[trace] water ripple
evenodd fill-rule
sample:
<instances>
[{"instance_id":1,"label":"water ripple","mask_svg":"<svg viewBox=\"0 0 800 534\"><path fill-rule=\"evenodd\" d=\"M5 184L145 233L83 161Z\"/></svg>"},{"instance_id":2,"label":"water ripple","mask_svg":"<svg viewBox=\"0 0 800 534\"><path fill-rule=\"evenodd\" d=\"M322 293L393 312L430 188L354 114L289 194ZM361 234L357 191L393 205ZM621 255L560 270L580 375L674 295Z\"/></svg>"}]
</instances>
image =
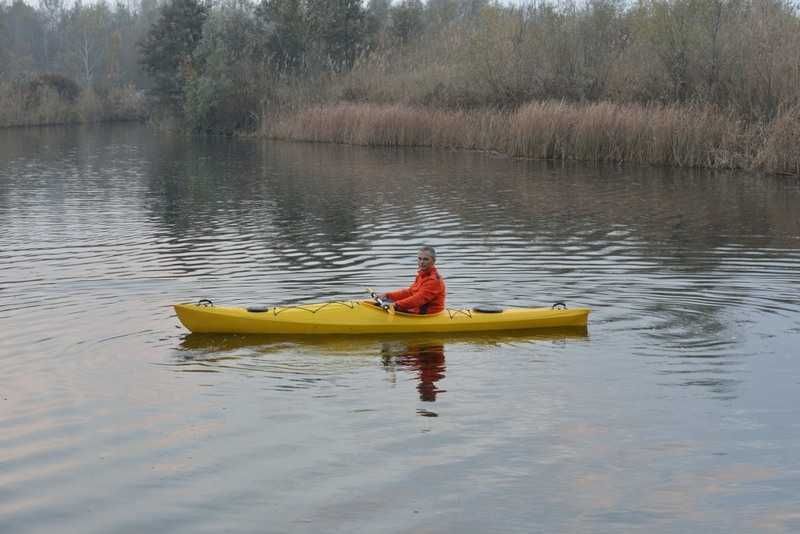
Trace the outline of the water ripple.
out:
<instances>
[{"instance_id":1,"label":"water ripple","mask_svg":"<svg viewBox=\"0 0 800 534\"><path fill-rule=\"evenodd\" d=\"M508 488L556 511L540 514L545 531L571 530L548 517L587 517L568 505L576 494L596 504L596 517L618 517L598 504L619 484L624 486L619 502L648 509L647 495L678 470L675 495L712 487L718 482L692 478L716 450L770 464L762 441L770 439L777 458L797 448L782 412L754 393L764 383L780 405L796 390L794 349L800 339L800 223L796 215L800 186L783 180L648 169L582 169L464 154L406 151L352 151L346 148L176 139L153 139L114 130L87 156L74 138L45 131L22 134L52 144L52 150L33 154L24 139L0 144L11 156L0 160L0 404L0 522L12 531L142 531L260 530L267 514L283 529L365 525L336 514L362 491L414 504L424 487L476 505L508 506L486 488ZM365 288L388 289L407 285L414 275L417 246L436 245L451 305L546 306L557 300L593 308L589 331L432 339L307 340L187 336L169 304L207 297L221 303L280 305L314 300L366 298ZM714 406L728 406L767 405L723 426ZM690 529L718 494L708 492L677 523ZM399 508L357 502L358 518L401 513ZM615 463L612 484L593 492L592 470ZM679 461L664 459L664 442L693 442ZM375 522L351 530L403 530L404 518L395 523ZM770 475L768 485L780 504L786 483ZM745 427L754 421L772 425L768 439ZM522 525L532 524L528 501L516 511ZM738 440L726 447L715 440L724 432ZM310 512L287 512L302 498ZM457 485L466 471L476 480ZM304 523L311 516L331 523Z\"/></svg>"}]
</instances>

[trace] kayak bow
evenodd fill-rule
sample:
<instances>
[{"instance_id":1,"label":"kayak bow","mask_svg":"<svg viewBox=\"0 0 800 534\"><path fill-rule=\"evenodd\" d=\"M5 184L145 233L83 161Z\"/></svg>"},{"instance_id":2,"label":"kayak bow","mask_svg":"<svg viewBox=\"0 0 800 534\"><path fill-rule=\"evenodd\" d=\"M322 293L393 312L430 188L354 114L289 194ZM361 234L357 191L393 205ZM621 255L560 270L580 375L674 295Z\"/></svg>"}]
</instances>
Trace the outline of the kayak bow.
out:
<instances>
[{"instance_id":1,"label":"kayak bow","mask_svg":"<svg viewBox=\"0 0 800 534\"><path fill-rule=\"evenodd\" d=\"M338 301L282 307L254 307L248 308L215 306L208 301L202 301L197 304L176 304L174 308L181 323L193 333L242 334L368 334L477 332L575 326L586 326L590 309L586 308L568 309L562 305L549 308L519 308L483 311L476 309L447 309L439 313L430 315L418 315L399 312L389 313L371 301Z\"/></svg>"}]
</instances>

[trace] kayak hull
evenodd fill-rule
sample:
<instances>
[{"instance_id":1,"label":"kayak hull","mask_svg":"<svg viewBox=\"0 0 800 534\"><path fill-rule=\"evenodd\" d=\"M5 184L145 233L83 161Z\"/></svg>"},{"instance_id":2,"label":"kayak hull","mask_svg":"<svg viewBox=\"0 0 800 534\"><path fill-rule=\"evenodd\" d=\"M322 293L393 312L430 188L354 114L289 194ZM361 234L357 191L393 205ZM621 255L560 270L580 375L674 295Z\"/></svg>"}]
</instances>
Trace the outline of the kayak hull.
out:
<instances>
[{"instance_id":1,"label":"kayak hull","mask_svg":"<svg viewBox=\"0 0 800 534\"><path fill-rule=\"evenodd\" d=\"M193 333L240 334L316 334L320 335L343 334L351 335L376 334L482 332L580 326L586 326L590 310L586 308L558 309L550 308L517 308L504 310L500 313L449 309L434 315L419 315L387 312L368 301L337 301L323 303L269 308L264 311L251 311L237 307L207 306L196 304L176 304L174 308L181 323Z\"/></svg>"}]
</instances>

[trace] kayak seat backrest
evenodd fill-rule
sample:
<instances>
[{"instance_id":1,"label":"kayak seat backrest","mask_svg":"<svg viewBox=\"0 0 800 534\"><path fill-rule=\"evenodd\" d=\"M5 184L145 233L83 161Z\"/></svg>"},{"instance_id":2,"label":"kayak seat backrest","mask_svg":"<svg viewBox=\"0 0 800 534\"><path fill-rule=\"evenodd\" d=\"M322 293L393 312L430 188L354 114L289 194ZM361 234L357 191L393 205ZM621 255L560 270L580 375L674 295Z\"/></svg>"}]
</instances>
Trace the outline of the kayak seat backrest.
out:
<instances>
[{"instance_id":1,"label":"kayak seat backrest","mask_svg":"<svg viewBox=\"0 0 800 534\"><path fill-rule=\"evenodd\" d=\"M501 313L504 311L502 308L493 306L478 306L472 308L472 312L485 313Z\"/></svg>"},{"instance_id":2,"label":"kayak seat backrest","mask_svg":"<svg viewBox=\"0 0 800 534\"><path fill-rule=\"evenodd\" d=\"M260 313L265 312L270 310L271 308L270 306L264 305L256 305L254 306L250 306L245 309L249 312L258 313Z\"/></svg>"}]
</instances>

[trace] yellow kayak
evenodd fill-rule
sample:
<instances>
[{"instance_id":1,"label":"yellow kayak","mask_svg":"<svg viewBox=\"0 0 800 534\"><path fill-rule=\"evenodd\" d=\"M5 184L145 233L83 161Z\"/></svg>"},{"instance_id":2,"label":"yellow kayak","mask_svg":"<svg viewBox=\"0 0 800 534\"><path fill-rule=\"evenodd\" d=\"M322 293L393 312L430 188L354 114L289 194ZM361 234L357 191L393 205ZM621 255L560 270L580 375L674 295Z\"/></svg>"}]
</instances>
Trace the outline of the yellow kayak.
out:
<instances>
[{"instance_id":1,"label":"yellow kayak","mask_svg":"<svg viewBox=\"0 0 800 534\"><path fill-rule=\"evenodd\" d=\"M242 334L388 334L477 332L580 326L586 326L590 308L567 308L561 303L552 307L540 308L484 309L447 309L437 314L419 315L387 311L371 301L338 301L282 307L254 307L248 308L215 306L206 300L196 304L176 304L174 308L181 323L193 333Z\"/></svg>"}]
</instances>

